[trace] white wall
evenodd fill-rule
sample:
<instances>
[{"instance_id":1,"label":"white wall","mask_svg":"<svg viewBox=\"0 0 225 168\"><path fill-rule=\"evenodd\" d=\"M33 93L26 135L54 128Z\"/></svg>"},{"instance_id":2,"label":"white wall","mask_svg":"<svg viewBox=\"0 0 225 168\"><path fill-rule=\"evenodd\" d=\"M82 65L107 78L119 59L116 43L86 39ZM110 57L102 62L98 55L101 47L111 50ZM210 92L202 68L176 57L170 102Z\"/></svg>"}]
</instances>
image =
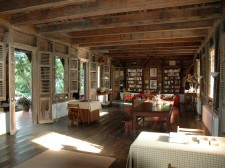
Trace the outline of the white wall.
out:
<instances>
[{"instance_id":1,"label":"white wall","mask_svg":"<svg viewBox=\"0 0 225 168\"><path fill-rule=\"evenodd\" d=\"M68 101L64 102L62 102L56 103L52 105L52 114L53 120L58 118L63 117L68 115L67 106Z\"/></svg>"},{"instance_id":2,"label":"white wall","mask_svg":"<svg viewBox=\"0 0 225 168\"><path fill-rule=\"evenodd\" d=\"M10 129L10 115L9 114L11 113L7 112L0 112L0 135L2 135L8 133L9 133Z\"/></svg>"}]
</instances>

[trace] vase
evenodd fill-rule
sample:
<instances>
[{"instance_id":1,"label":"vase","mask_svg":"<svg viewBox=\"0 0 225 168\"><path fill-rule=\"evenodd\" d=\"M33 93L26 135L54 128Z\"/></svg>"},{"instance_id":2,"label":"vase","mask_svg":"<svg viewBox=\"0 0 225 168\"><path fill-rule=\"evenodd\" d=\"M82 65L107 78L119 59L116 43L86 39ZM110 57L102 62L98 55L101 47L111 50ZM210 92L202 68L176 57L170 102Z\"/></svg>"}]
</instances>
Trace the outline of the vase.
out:
<instances>
[{"instance_id":1,"label":"vase","mask_svg":"<svg viewBox=\"0 0 225 168\"><path fill-rule=\"evenodd\" d=\"M23 111L26 112L28 112L30 107L28 106L30 105L24 105L23 107Z\"/></svg>"}]
</instances>

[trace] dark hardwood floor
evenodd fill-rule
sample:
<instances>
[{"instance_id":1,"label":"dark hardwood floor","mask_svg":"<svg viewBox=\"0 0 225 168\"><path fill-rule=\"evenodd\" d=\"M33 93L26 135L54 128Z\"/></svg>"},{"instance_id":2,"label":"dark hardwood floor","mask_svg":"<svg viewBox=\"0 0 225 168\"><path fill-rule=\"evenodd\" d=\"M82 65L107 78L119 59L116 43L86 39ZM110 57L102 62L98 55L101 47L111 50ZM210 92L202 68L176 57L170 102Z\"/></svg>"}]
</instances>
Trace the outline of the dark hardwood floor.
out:
<instances>
[{"instance_id":1,"label":"dark hardwood floor","mask_svg":"<svg viewBox=\"0 0 225 168\"><path fill-rule=\"evenodd\" d=\"M9 134L0 136L0 168L9 168L19 164L24 161L29 159L34 156L48 149L48 148L38 144L32 141L34 139L50 133L56 133L70 137L90 143L95 144L101 151L100 153L94 154L112 157L116 158L116 160L112 166L114 168L125 168L130 145L136 138L129 134L125 134L124 129L124 124L122 121L123 118L122 115L124 108L129 110L130 105L123 105L118 102L114 102L111 107L104 107L100 110L102 115L98 122L92 123L90 125L86 124L80 124L79 127L67 125L67 117L63 117L59 119L59 121L52 124L45 124L41 125L37 124L31 124L31 120L28 118L29 113L25 115L25 119L21 116L17 123L17 126L19 129L16 135L10 136ZM194 117L195 114L188 113L184 113L182 106L181 107L181 111L179 119L176 116L171 125L171 131L176 131L176 126L179 125L182 127L199 128L203 127L202 121L197 121ZM147 127L143 130L158 132L165 132L165 128L156 126L153 128ZM85 152L84 151L80 151L75 147L67 144L63 144L63 149L73 151ZM51 139L52 142L56 141L55 139Z\"/></svg>"}]
</instances>

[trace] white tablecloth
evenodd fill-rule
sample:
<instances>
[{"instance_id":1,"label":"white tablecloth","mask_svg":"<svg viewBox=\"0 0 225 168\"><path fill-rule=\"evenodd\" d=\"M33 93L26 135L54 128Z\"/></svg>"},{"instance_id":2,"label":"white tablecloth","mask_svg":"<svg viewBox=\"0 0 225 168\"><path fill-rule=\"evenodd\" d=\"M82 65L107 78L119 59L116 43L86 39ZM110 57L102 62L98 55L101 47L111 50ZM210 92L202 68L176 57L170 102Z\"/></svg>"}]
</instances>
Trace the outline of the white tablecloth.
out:
<instances>
[{"instance_id":1,"label":"white tablecloth","mask_svg":"<svg viewBox=\"0 0 225 168\"><path fill-rule=\"evenodd\" d=\"M68 103L75 104L79 104L80 108L82 109L86 109L92 111L99 109L101 109L101 105L100 101L95 101L85 102L81 102L77 100L71 100L73 101L69 101Z\"/></svg>"},{"instance_id":2,"label":"white tablecloth","mask_svg":"<svg viewBox=\"0 0 225 168\"><path fill-rule=\"evenodd\" d=\"M161 133L141 132L137 138L132 144L130 148L128 159L127 168L167 168L169 163L173 166L177 168L225 168L225 138L214 137L219 139L219 145L215 146L196 144L188 144L170 143L168 142L169 134L165 133ZM211 136L207 138L212 138Z\"/></svg>"}]
</instances>

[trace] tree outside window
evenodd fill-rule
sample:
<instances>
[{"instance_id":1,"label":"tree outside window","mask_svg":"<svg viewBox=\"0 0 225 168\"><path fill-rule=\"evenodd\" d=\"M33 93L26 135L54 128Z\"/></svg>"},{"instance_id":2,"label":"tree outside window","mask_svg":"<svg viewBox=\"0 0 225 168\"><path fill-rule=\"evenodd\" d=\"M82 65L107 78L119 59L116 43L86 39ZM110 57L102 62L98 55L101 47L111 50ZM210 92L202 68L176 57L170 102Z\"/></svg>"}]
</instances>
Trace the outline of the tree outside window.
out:
<instances>
[{"instance_id":1,"label":"tree outside window","mask_svg":"<svg viewBox=\"0 0 225 168\"><path fill-rule=\"evenodd\" d=\"M64 91L64 67L62 61L59 57L56 57L55 62L55 93L63 93Z\"/></svg>"}]
</instances>

